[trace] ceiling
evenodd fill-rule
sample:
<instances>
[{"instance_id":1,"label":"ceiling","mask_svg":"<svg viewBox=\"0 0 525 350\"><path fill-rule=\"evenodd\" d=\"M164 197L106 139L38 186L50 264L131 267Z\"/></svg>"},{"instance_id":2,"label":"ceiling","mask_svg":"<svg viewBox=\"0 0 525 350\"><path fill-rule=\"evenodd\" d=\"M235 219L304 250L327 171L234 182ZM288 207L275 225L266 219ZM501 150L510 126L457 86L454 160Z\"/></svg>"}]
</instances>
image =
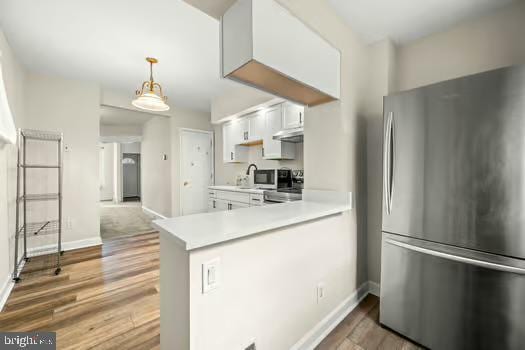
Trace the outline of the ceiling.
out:
<instances>
[{"instance_id":1,"label":"ceiling","mask_svg":"<svg viewBox=\"0 0 525 350\"><path fill-rule=\"evenodd\" d=\"M344 19L352 29L362 36L367 44L389 38L398 43L405 43L448 28L460 21L476 17L513 2L513 0L426 0L422 1L412 0L361 0L357 1L339 0L327 0Z\"/></svg>"},{"instance_id":2,"label":"ceiling","mask_svg":"<svg viewBox=\"0 0 525 350\"><path fill-rule=\"evenodd\" d=\"M159 115L127 109L120 108L109 106L101 106L100 124L105 125L132 125L141 126L152 118Z\"/></svg>"},{"instance_id":3,"label":"ceiling","mask_svg":"<svg viewBox=\"0 0 525 350\"><path fill-rule=\"evenodd\" d=\"M10 44L23 64L30 69L39 72L98 82L104 87L133 93L149 75L145 56L153 56L160 60L154 71L155 80L162 84L169 103L186 108L209 111L211 98L230 88L234 83L220 79L219 36L219 21L181 0L132 1L128 0L93 0L87 1L53 0L40 1L28 0L1 0L0 5L0 24Z\"/></svg>"}]
</instances>

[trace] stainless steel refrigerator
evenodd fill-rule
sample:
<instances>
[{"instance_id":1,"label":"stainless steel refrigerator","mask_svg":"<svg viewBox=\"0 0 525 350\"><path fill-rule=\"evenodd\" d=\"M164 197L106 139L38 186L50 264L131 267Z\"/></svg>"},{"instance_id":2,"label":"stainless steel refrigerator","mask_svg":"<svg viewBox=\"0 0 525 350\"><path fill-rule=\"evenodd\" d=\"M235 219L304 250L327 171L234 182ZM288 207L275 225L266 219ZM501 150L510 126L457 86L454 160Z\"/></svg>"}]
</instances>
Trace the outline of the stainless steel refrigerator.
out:
<instances>
[{"instance_id":1,"label":"stainless steel refrigerator","mask_svg":"<svg viewBox=\"0 0 525 350\"><path fill-rule=\"evenodd\" d=\"M505 68L440 83L388 96L384 100L384 124L382 245L380 321L383 325L429 348L436 349L525 349L525 66Z\"/></svg>"}]
</instances>

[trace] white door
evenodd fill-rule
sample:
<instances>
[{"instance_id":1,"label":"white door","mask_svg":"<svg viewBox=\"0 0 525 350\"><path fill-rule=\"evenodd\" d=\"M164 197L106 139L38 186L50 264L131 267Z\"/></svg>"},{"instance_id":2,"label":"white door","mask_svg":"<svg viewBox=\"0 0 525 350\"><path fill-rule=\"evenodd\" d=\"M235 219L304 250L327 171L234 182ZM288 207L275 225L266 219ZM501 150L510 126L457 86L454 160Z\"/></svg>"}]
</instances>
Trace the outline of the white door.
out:
<instances>
[{"instance_id":1,"label":"white door","mask_svg":"<svg viewBox=\"0 0 525 350\"><path fill-rule=\"evenodd\" d=\"M208 211L208 186L213 185L213 136L211 132L182 129L180 134L181 140L181 157L180 161L181 169L181 184L180 215L186 215Z\"/></svg>"},{"instance_id":2,"label":"white door","mask_svg":"<svg viewBox=\"0 0 525 350\"><path fill-rule=\"evenodd\" d=\"M114 144L110 143L100 143L100 154L99 158L100 166L100 200L104 201L109 200L113 200L114 182Z\"/></svg>"}]
</instances>

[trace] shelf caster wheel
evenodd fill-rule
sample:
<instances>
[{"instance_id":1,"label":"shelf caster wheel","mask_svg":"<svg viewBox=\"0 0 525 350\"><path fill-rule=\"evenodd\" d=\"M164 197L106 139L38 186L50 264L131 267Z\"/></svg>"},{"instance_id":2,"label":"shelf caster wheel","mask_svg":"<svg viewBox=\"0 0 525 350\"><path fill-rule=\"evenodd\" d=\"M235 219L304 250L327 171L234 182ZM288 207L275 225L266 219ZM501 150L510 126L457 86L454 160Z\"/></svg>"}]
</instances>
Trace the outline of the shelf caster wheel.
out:
<instances>
[{"instance_id":1,"label":"shelf caster wheel","mask_svg":"<svg viewBox=\"0 0 525 350\"><path fill-rule=\"evenodd\" d=\"M15 277L17 278L13 278L13 281L16 283L20 282L21 278L20 280L20 277Z\"/></svg>"},{"instance_id":2,"label":"shelf caster wheel","mask_svg":"<svg viewBox=\"0 0 525 350\"><path fill-rule=\"evenodd\" d=\"M62 251L61 250L60 255L63 255L64 253L64 251Z\"/></svg>"},{"instance_id":3,"label":"shelf caster wheel","mask_svg":"<svg viewBox=\"0 0 525 350\"><path fill-rule=\"evenodd\" d=\"M59 275L61 271L61 268L57 268L55 271L55 275Z\"/></svg>"},{"instance_id":4,"label":"shelf caster wheel","mask_svg":"<svg viewBox=\"0 0 525 350\"><path fill-rule=\"evenodd\" d=\"M32 259L30 258L25 258L24 260L27 262L28 262Z\"/></svg>"}]
</instances>

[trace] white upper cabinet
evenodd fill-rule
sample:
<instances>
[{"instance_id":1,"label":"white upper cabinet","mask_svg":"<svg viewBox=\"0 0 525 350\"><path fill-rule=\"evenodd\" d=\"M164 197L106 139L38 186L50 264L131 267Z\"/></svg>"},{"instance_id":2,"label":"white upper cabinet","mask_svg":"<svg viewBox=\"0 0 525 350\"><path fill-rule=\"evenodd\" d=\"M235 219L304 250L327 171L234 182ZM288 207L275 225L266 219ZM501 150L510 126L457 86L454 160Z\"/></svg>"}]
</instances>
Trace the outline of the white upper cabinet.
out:
<instances>
[{"instance_id":1,"label":"white upper cabinet","mask_svg":"<svg viewBox=\"0 0 525 350\"><path fill-rule=\"evenodd\" d=\"M264 159L295 159L295 144L274 140L273 135L282 130L283 110L282 104L269 109L265 113L265 123L266 121L265 135L263 142L262 155Z\"/></svg>"},{"instance_id":2,"label":"white upper cabinet","mask_svg":"<svg viewBox=\"0 0 525 350\"><path fill-rule=\"evenodd\" d=\"M232 79L299 103L312 106L332 101L340 98L340 52L283 7L273 0L237 0L224 15L221 20L222 75Z\"/></svg>"},{"instance_id":3,"label":"white upper cabinet","mask_svg":"<svg viewBox=\"0 0 525 350\"><path fill-rule=\"evenodd\" d=\"M248 138L252 141L259 141L263 140L264 136L265 128L265 117L264 113L259 112L248 117L249 123L249 131Z\"/></svg>"},{"instance_id":4,"label":"white upper cabinet","mask_svg":"<svg viewBox=\"0 0 525 350\"><path fill-rule=\"evenodd\" d=\"M225 163L229 163L246 162L248 159L248 152L247 147L240 145L242 141L242 129L241 129L244 125L238 121L233 121L228 123L223 124L223 160Z\"/></svg>"},{"instance_id":5,"label":"white upper cabinet","mask_svg":"<svg viewBox=\"0 0 525 350\"><path fill-rule=\"evenodd\" d=\"M287 129L303 127L304 125L304 107L296 104L290 103L283 103L282 129Z\"/></svg>"},{"instance_id":6,"label":"white upper cabinet","mask_svg":"<svg viewBox=\"0 0 525 350\"><path fill-rule=\"evenodd\" d=\"M264 113L256 112L240 118L241 144L251 144L259 142L263 140L265 127L265 122Z\"/></svg>"}]
</instances>

